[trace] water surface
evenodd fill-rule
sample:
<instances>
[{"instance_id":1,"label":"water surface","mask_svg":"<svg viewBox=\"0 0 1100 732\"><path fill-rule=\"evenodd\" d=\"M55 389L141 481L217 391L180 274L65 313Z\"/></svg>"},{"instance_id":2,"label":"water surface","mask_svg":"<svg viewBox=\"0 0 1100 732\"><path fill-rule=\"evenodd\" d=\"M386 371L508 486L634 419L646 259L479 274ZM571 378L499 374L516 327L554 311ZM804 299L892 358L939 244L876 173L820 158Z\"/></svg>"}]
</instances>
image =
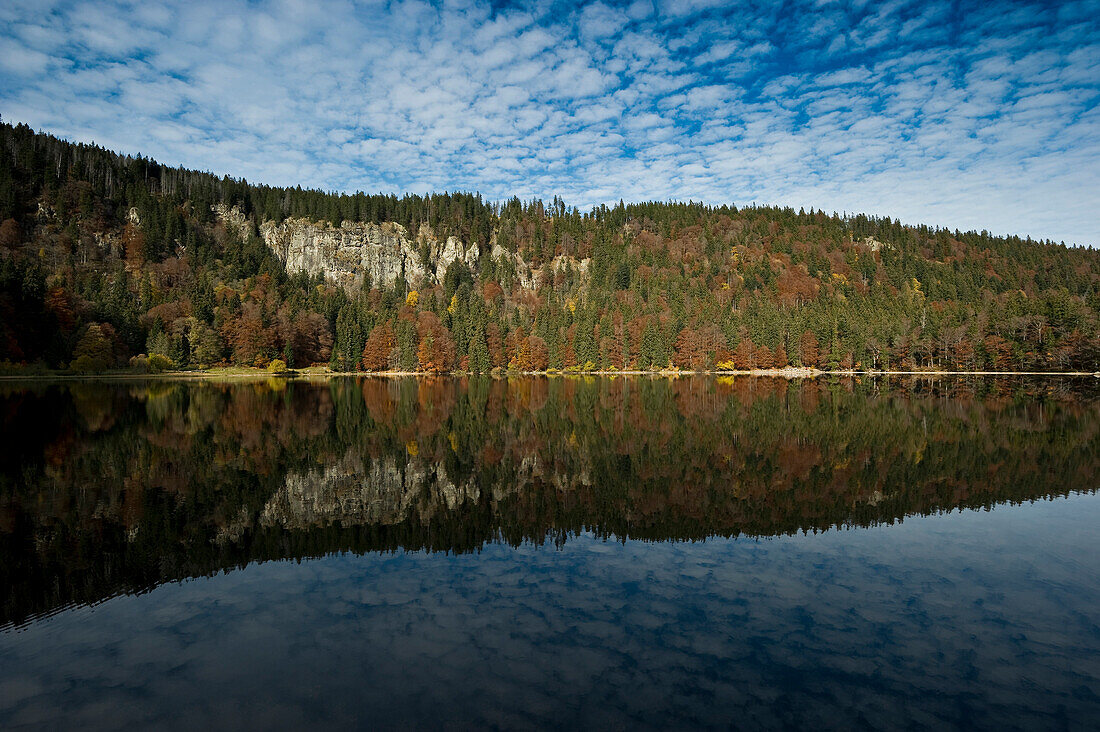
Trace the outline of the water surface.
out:
<instances>
[{"instance_id":1,"label":"water surface","mask_svg":"<svg viewBox=\"0 0 1100 732\"><path fill-rule=\"evenodd\" d=\"M0 726L326 727L850 727L1087 728L1100 714L1100 560L1097 556L1098 389L1090 382L1057 379L854 381L635 379L336 380L327 382L0 385L4 450L0 462Z\"/></svg>"}]
</instances>

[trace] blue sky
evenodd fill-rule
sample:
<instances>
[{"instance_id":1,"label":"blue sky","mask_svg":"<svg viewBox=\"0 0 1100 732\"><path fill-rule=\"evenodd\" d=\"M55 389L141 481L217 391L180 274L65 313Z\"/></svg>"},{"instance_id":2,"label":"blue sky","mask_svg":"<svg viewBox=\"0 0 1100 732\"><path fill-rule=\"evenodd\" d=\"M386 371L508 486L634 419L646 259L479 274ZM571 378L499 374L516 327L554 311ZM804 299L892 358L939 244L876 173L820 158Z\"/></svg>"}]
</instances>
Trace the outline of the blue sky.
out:
<instances>
[{"instance_id":1,"label":"blue sky","mask_svg":"<svg viewBox=\"0 0 1100 732\"><path fill-rule=\"evenodd\" d=\"M332 0L146 2L6 0L0 8L0 115L69 138L258 182L352 191L477 190L491 199L558 195L583 208L603 202L674 198L736 203L761 202L888 215L907 221L1100 245L1100 2L845 2L727 3L693 0L540 4L387 2Z\"/></svg>"}]
</instances>

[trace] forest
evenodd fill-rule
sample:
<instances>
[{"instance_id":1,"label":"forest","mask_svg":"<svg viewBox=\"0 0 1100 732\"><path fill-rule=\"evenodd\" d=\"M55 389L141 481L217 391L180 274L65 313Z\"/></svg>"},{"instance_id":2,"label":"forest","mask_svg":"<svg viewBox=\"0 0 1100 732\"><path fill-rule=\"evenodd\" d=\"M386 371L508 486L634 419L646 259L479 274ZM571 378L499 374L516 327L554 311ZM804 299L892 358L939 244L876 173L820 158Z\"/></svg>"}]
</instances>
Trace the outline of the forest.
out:
<instances>
[{"instance_id":1,"label":"forest","mask_svg":"<svg viewBox=\"0 0 1100 732\"><path fill-rule=\"evenodd\" d=\"M404 371L408 372L745 370L796 367L826 370L1100 371L1100 252L1061 243L905 224L886 218L777 207L668 202L622 203L583 212L559 199L491 202L474 193L411 195L344 193L275 187L169 166L0 122L0 372L156 371L231 366L273 369L325 366L334 371ZM258 224L295 217L317 222L394 222L413 232L426 224L437 237L455 236L484 254L476 270L458 261L435 273L435 284L415 291L404 281L352 290L286 267L259 235ZM238 231L215 215L217 206L235 207L249 218L250 230ZM489 257L494 245L523 257L533 276L519 277L510 259Z\"/></svg>"}]
</instances>

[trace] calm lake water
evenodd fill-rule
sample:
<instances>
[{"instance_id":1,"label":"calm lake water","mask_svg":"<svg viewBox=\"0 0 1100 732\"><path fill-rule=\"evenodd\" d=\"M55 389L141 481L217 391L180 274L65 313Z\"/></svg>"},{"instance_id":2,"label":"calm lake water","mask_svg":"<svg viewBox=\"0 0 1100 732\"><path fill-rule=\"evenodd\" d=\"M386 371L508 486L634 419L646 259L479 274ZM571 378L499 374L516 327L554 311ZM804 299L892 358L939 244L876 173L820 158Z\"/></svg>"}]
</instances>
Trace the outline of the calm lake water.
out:
<instances>
[{"instance_id":1,"label":"calm lake water","mask_svg":"<svg viewBox=\"0 0 1100 732\"><path fill-rule=\"evenodd\" d=\"M203 382L0 384L0 727L328 728L880 728L1087 729L1100 721L1100 389L1092 379L795 380L687 378L376 380L219 384Z\"/></svg>"}]
</instances>

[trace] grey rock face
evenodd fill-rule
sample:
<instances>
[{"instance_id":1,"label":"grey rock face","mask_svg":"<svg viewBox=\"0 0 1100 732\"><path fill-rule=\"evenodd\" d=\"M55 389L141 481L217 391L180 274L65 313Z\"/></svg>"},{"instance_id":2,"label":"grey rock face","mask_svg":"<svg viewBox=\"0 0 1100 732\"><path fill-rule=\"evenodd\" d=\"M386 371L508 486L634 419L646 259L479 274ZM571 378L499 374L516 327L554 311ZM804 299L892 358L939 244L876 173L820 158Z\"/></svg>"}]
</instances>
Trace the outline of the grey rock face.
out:
<instances>
[{"instance_id":1,"label":"grey rock face","mask_svg":"<svg viewBox=\"0 0 1100 732\"><path fill-rule=\"evenodd\" d=\"M225 227L227 231L234 232L242 241L246 240L252 232L250 220L236 207L231 208L227 207L223 204L217 204L212 208L215 214ZM137 213L136 209L131 209L131 216L135 217Z\"/></svg>"},{"instance_id":2,"label":"grey rock face","mask_svg":"<svg viewBox=\"0 0 1100 732\"><path fill-rule=\"evenodd\" d=\"M413 288L427 284L429 274L424 267L419 253L410 241L404 227L393 223L376 224L372 223L343 222L340 227L296 218L286 220L280 224L265 221L259 228L265 242L284 262L289 272L305 271L310 274L321 274L327 279L350 289L360 288L369 279L371 286L390 286L403 274Z\"/></svg>"},{"instance_id":3,"label":"grey rock face","mask_svg":"<svg viewBox=\"0 0 1100 732\"><path fill-rule=\"evenodd\" d=\"M289 218L280 223L265 221L257 227L264 241L284 263L289 273L303 271L313 275L320 274L351 292L368 284L374 287L391 287L402 275L411 288L419 289L441 283L448 268L455 262L463 262L476 274L487 257L510 264L516 275L516 283L527 289L536 289L540 272L526 263L520 254L508 251L491 241L488 255L482 255L478 242L466 244L454 235L440 241L430 227L422 225L413 237L401 224L344 221L339 227L327 222L315 222L302 218ZM227 228L247 237L251 230L251 222L236 208L231 209L219 204L214 207L214 212ZM559 256L544 266L543 270L551 275L571 267L583 278L587 275L588 261Z\"/></svg>"},{"instance_id":4,"label":"grey rock face","mask_svg":"<svg viewBox=\"0 0 1100 732\"><path fill-rule=\"evenodd\" d=\"M300 219L288 219L282 223L266 222L260 226L261 235L267 244L285 263L289 272L304 271L311 274L322 274L325 278L350 290L360 288L367 282L376 287L391 287L402 275L414 290L441 282L448 267L456 261L462 261L476 272L479 256L477 243L466 246L453 235L441 243L427 226L422 226L414 240L404 227L391 221L381 224L344 221L339 227Z\"/></svg>"}]
</instances>

